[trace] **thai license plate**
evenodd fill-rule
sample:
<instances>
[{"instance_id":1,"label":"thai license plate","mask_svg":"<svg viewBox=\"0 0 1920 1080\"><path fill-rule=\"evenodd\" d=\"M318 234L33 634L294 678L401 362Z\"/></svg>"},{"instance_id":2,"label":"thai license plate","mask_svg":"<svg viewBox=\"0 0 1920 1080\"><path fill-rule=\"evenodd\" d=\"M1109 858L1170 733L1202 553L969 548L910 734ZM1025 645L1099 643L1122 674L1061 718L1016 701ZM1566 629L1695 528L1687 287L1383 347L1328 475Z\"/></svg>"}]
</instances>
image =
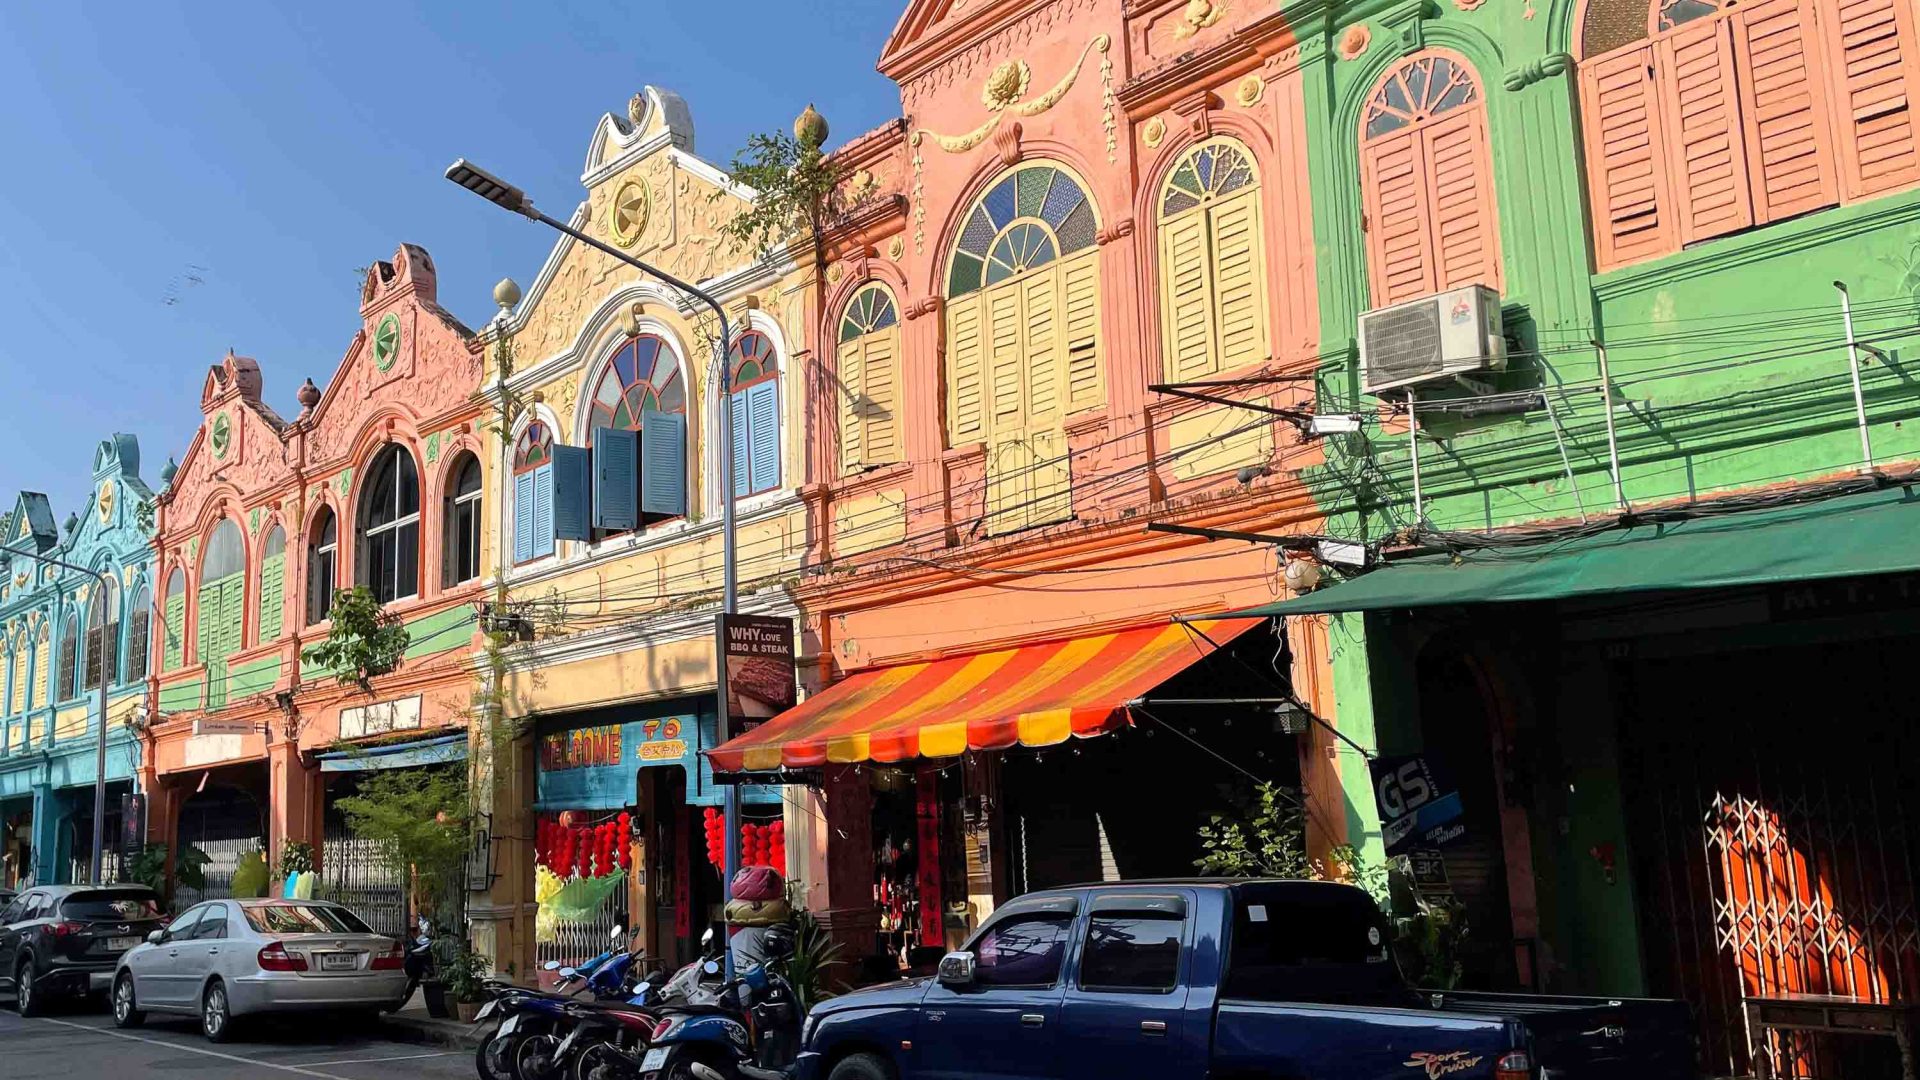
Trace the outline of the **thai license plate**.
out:
<instances>
[{"instance_id":1,"label":"thai license plate","mask_svg":"<svg viewBox=\"0 0 1920 1080\"><path fill-rule=\"evenodd\" d=\"M320 957L320 968L324 971L343 971L354 970L357 966L357 955L350 953L322 953Z\"/></svg>"},{"instance_id":2,"label":"thai license plate","mask_svg":"<svg viewBox=\"0 0 1920 1080\"><path fill-rule=\"evenodd\" d=\"M641 1073L655 1072L663 1068L666 1063L668 1052L667 1048L651 1048L643 1057L640 1068Z\"/></svg>"},{"instance_id":3,"label":"thai license plate","mask_svg":"<svg viewBox=\"0 0 1920 1080\"><path fill-rule=\"evenodd\" d=\"M109 950L118 952L132 949L139 943L139 939L135 937L115 937L107 940L106 945Z\"/></svg>"},{"instance_id":4,"label":"thai license plate","mask_svg":"<svg viewBox=\"0 0 1920 1080\"><path fill-rule=\"evenodd\" d=\"M513 1015L504 1020L499 1027L496 1033L496 1037L506 1037L511 1035L516 1029L521 1018L519 1015Z\"/></svg>"}]
</instances>

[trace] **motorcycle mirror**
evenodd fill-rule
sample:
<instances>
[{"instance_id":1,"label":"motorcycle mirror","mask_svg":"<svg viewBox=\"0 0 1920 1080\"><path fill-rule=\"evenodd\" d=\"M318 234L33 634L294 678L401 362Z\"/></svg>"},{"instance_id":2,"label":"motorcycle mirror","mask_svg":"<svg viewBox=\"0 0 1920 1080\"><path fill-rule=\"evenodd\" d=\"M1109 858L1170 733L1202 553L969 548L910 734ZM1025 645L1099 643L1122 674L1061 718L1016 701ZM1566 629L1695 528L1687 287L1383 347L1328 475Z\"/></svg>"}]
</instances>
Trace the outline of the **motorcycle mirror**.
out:
<instances>
[{"instance_id":1,"label":"motorcycle mirror","mask_svg":"<svg viewBox=\"0 0 1920 1080\"><path fill-rule=\"evenodd\" d=\"M624 927L617 925L612 928L609 939L616 942L622 939Z\"/></svg>"},{"instance_id":2,"label":"motorcycle mirror","mask_svg":"<svg viewBox=\"0 0 1920 1080\"><path fill-rule=\"evenodd\" d=\"M559 974L564 978L569 979L573 978L577 975L577 971L574 967L569 966L559 968Z\"/></svg>"},{"instance_id":3,"label":"motorcycle mirror","mask_svg":"<svg viewBox=\"0 0 1920 1080\"><path fill-rule=\"evenodd\" d=\"M559 970L561 966L560 962L556 960L550 960L543 965L543 969L550 972Z\"/></svg>"},{"instance_id":4,"label":"motorcycle mirror","mask_svg":"<svg viewBox=\"0 0 1920 1080\"><path fill-rule=\"evenodd\" d=\"M703 949L711 947L713 943L714 932L711 926L702 934L701 943Z\"/></svg>"},{"instance_id":5,"label":"motorcycle mirror","mask_svg":"<svg viewBox=\"0 0 1920 1080\"><path fill-rule=\"evenodd\" d=\"M635 996L642 996L648 993L652 989L650 981L643 981L636 985L635 992Z\"/></svg>"},{"instance_id":6,"label":"motorcycle mirror","mask_svg":"<svg viewBox=\"0 0 1920 1080\"><path fill-rule=\"evenodd\" d=\"M709 960L703 964L702 970L707 974L715 974L719 973L721 969L720 964L715 961Z\"/></svg>"}]
</instances>

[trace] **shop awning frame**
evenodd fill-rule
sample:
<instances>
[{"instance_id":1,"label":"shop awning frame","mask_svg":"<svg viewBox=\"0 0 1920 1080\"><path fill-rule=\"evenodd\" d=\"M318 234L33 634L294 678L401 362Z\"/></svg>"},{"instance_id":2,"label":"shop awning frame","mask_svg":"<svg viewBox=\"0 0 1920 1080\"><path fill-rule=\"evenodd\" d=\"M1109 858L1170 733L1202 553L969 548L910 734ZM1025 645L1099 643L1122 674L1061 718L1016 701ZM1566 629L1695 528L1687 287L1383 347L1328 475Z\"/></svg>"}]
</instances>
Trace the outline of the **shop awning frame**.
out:
<instances>
[{"instance_id":1,"label":"shop awning frame","mask_svg":"<svg viewBox=\"0 0 1920 1080\"><path fill-rule=\"evenodd\" d=\"M969 751L1045 746L1105 733L1130 724L1129 705L1172 676L1212 654L1216 647L1261 623L1257 617L1151 625L864 670L852 674L777 717L707 753L716 773L766 773L861 762L892 763L921 758L951 758Z\"/></svg>"},{"instance_id":2,"label":"shop awning frame","mask_svg":"<svg viewBox=\"0 0 1920 1080\"><path fill-rule=\"evenodd\" d=\"M1763 586L1805 581L1920 571L1920 489L1908 484L1767 508L1716 512L1706 508L1697 516L1661 520L1555 542L1418 556L1392 563L1348 581L1290 599L1234 613L1238 616L1280 616L1395 610L1440 606L1546 601L1632 593Z\"/></svg>"}]
</instances>

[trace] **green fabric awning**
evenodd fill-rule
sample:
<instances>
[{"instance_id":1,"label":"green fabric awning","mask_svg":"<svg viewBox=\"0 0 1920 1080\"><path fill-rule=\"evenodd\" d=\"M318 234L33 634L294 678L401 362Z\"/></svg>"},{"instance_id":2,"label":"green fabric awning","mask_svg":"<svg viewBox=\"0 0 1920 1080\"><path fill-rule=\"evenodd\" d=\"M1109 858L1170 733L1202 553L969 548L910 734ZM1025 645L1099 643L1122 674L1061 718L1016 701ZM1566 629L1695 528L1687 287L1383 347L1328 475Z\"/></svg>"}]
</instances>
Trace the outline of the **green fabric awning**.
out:
<instances>
[{"instance_id":1,"label":"green fabric awning","mask_svg":"<svg viewBox=\"0 0 1920 1080\"><path fill-rule=\"evenodd\" d=\"M1372 611L1450 605L1550 600L1618 593L1734 587L1920 570L1920 488L1897 487L1775 508L1733 512L1669 523L1641 525L1558 542L1410 558L1306 595L1240 612L1228 617Z\"/></svg>"}]
</instances>

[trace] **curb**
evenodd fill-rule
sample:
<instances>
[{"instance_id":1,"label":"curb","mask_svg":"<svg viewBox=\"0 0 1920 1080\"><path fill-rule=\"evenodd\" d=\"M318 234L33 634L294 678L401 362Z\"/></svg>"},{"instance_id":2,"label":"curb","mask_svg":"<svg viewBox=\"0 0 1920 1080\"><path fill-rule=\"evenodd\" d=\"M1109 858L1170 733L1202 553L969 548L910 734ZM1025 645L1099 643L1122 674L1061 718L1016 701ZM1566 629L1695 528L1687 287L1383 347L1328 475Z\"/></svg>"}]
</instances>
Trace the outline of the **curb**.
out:
<instances>
[{"instance_id":1,"label":"curb","mask_svg":"<svg viewBox=\"0 0 1920 1080\"><path fill-rule=\"evenodd\" d=\"M390 1014L382 1017L382 1031L388 1037L397 1042L434 1046L456 1049L471 1048L477 1044L481 1029L478 1025L471 1025L453 1021Z\"/></svg>"}]
</instances>

